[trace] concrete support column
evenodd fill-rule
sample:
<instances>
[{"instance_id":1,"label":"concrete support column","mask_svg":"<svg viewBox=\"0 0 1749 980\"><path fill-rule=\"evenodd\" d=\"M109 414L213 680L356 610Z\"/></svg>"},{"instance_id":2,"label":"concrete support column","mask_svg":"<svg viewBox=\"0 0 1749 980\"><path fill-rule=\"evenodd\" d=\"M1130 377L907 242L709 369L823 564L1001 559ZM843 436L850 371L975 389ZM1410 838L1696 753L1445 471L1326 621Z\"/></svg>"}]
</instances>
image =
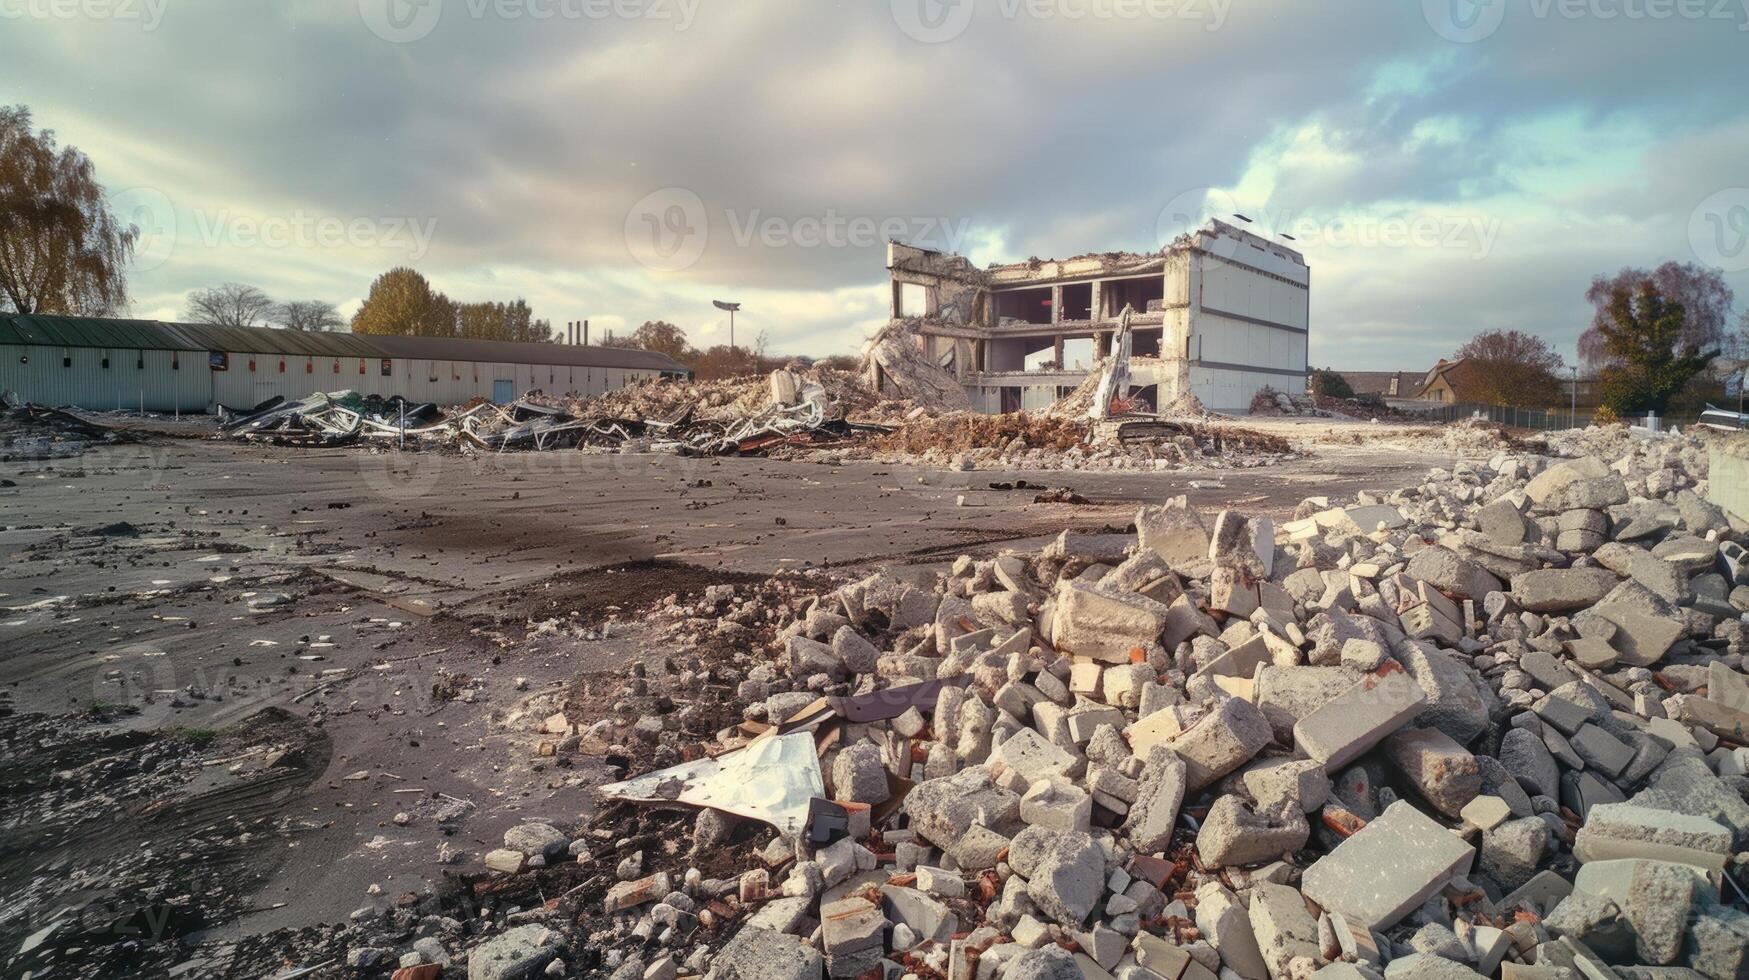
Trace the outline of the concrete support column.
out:
<instances>
[{"instance_id":1,"label":"concrete support column","mask_svg":"<svg viewBox=\"0 0 1749 980\"><path fill-rule=\"evenodd\" d=\"M1051 315L1050 322L1054 325L1061 324L1063 316L1062 310L1063 304L1063 290L1061 285L1053 285L1051 289Z\"/></svg>"},{"instance_id":2,"label":"concrete support column","mask_svg":"<svg viewBox=\"0 0 1749 980\"><path fill-rule=\"evenodd\" d=\"M1111 353L1112 333L1105 331L1101 331L1094 334L1094 355L1096 360L1108 357Z\"/></svg>"},{"instance_id":3,"label":"concrete support column","mask_svg":"<svg viewBox=\"0 0 1749 980\"><path fill-rule=\"evenodd\" d=\"M1106 317L1103 309L1103 291L1104 282L1095 280L1091 285L1090 319L1096 322Z\"/></svg>"},{"instance_id":4,"label":"concrete support column","mask_svg":"<svg viewBox=\"0 0 1749 980\"><path fill-rule=\"evenodd\" d=\"M1053 338L1054 359L1059 370L1066 369L1066 364L1064 363L1065 351L1065 343L1064 338L1060 333Z\"/></svg>"}]
</instances>

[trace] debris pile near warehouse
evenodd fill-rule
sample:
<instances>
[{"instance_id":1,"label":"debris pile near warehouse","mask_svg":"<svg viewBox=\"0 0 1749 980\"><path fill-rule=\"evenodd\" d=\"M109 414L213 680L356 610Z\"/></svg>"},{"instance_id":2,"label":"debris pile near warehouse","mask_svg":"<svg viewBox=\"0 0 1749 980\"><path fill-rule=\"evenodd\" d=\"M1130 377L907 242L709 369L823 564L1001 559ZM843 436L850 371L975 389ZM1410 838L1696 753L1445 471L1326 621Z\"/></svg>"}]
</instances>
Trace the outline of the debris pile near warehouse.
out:
<instances>
[{"instance_id":1,"label":"debris pile near warehouse","mask_svg":"<svg viewBox=\"0 0 1749 980\"><path fill-rule=\"evenodd\" d=\"M0 394L0 460L9 461L66 458L80 455L93 443L114 443L131 440L131 434L89 420L64 410L23 402L10 393Z\"/></svg>"},{"instance_id":2,"label":"debris pile near warehouse","mask_svg":"<svg viewBox=\"0 0 1749 980\"><path fill-rule=\"evenodd\" d=\"M479 400L449 412L430 404L412 405L399 398L362 397L352 392L318 393L291 403L278 398L223 421L220 431L232 438L289 446L334 447L369 441L401 448L448 448L489 451L597 448L707 455L760 454L780 446L815 445L846 440L859 434L886 432L886 427L847 420L819 383L797 383L788 371L772 374L769 385L776 391L784 378L792 382L765 407L736 417L704 417L690 404L671 417L625 417L603 414L595 402L573 402L564 407L537 395L501 407Z\"/></svg>"},{"instance_id":3,"label":"debris pile near warehouse","mask_svg":"<svg viewBox=\"0 0 1749 980\"><path fill-rule=\"evenodd\" d=\"M1749 915L1741 889L1749 864L1749 584L1748 525L1707 501L1705 443L1690 437L1613 441L1620 453L1560 460L1518 453L1430 472L1422 485L1340 506L1312 497L1283 525L1230 510L1208 518L1178 500L1141 508L1133 534L1064 534L1038 553L959 558L946 573L878 572L796 605L775 639L776 662L690 660L669 678L630 677L605 718L558 715L541 722L556 754L596 754L629 769L590 821L530 821L509 831L470 886L496 912L432 947L413 921L354 924L346 940L406 969L466 958L468 977L531 976L543 969L634 979L804 980L900 973L924 978L1277 980L1503 976L1515 980L1749 976ZM731 591L691 612L747 618Z\"/></svg>"}]
</instances>

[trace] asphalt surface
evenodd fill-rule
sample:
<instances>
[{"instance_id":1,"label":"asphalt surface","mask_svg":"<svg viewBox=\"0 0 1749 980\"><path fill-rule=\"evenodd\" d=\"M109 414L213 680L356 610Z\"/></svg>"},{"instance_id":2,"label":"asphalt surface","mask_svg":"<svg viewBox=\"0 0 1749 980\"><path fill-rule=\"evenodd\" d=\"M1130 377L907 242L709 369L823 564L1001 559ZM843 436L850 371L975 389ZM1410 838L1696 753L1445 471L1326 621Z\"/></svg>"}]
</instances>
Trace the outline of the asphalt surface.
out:
<instances>
[{"instance_id":1,"label":"asphalt surface","mask_svg":"<svg viewBox=\"0 0 1749 980\"><path fill-rule=\"evenodd\" d=\"M1125 527L1139 504L1187 493L1195 506L1287 517L1301 498L1403 486L1450 457L1356 446L1260 468L1147 473L926 470L861 461L843 463L550 453L478 457L300 450L163 438L46 463L0 463L0 546L0 687L15 712L62 716L105 729L190 732L250 724L264 708L281 708L321 731L325 750L306 787L283 800L282 840L253 859L260 883L248 915L211 931L211 940L341 919L354 909L427 887L444 873L443 849L465 852L473 866L511 824L533 817L571 818L587 809L602 770L586 761L568 768L534 755L534 727L579 673L617 674L629 663L675 653L660 635L632 624L594 639L525 640L528 619L623 610L719 581L822 568L853 574L886 564L923 564L1038 543L1062 531ZM991 490L1017 480L1081 493L1089 505L1033 504L1034 490ZM433 693L453 673L477 679L475 701L447 700ZM429 815L451 802L466 801L469 816L447 834ZM26 854L0 866L0 882L48 872Z\"/></svg>"}]
</instances>

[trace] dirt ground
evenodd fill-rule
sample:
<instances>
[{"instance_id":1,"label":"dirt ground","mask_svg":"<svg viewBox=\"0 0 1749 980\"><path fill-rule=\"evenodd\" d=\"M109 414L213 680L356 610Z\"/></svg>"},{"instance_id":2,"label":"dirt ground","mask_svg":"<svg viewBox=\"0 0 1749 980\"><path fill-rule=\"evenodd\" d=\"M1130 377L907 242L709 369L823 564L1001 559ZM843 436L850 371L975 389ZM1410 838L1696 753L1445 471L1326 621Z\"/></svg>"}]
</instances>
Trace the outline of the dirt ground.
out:
<instances>
[{"instance_id":1,"label":"dirt ground","mask_svg":"<svg viewBox=\"0 0 1749 980\"><path fill-rule=\"evenodd\" d=\"M1167 473L943 471L888 466L569 452L472 457L281 449L169 437L91 450L79 458L0 467L0 607L0 963L0 974L19 975L37 935L62 917L79 916L91 977L128 974L126 929L220 946L279 929L308 927L439 887L447 874L470 867L517 821L581 814L608 770L584 754L576 764L537 755L535 727L587 675L659 666L677 651L646 613L665 598L788 572L808 576L931 563L1035 543L1069 529L1124 528L1139 505L1185 492L1195 505L1287 517L1301 498L1401 486L1453 458L1428 446L1389 448L1346 438L1309 458L1257 469ZM1033 504L1038 485L1070 488L1088 504ZM1031 489L994 490L1024 478ZM67 930L49 930L65 952Z\"/></svg>"}]
</instances>

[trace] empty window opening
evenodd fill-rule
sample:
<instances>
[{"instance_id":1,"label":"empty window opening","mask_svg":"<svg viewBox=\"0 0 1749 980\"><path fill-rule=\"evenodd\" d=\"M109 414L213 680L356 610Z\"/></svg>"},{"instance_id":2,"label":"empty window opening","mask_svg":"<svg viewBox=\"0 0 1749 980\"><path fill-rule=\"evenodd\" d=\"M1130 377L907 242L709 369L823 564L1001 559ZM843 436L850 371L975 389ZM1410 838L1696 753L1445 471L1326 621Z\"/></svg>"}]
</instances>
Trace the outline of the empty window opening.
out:
<instances>
[{"instance_id":1,"label":"empty window opening","mask_svg":"<svg viewBox=\"0 0 1749 980\"><path fill-rule=\"evenodd\" d=\"M1134 308L1137 314L1160 310L1164 295L1164 276L1150 276L1145 278L1112 280L1105 282L1102 292L1105 306L1105 315L1112 319L1120 315L1126 304Z\"/></svg>"},{"instance_id":2,"label":"empty window opening","mask_svg":"<svg viewBox=\"0 0 1749 980\"><path fill-rule=\"evenodd\" d=\"M1131 348L1133 356L1156 358L1161 355L1161 345L1162 329L1132 331L1132 337Z\"/></svg>"},{"instance_id":3,"label":"empty window opening","mask_svg":"<svg viewBox=\"0 0 1749 980\"><path fill-rule=\"evenodd\" d=\"M896 315L900 317L920 317L929 315L927 287L914 283L899 283L898 288Z\"/></svg>"},{"instance_id":4,"label":"empty window opening","mask_svg":"<svg viewBox=\"0 0 1749 980\"><path fill-rule=\"evenodd\" d=\"M1051 322L1051 290L1047 287L1041 287L1000 292L996 294L997 311L998 319L1011 318L1034 324L1047 324Z\"/></svg>"},{"instance_id":5,"label":"empty window opening","mask_svg":"<svg viewBox=\"0 0 1749 980\"><path fill-rule=\"evenodd\" d=\"M1079 283L1063 285L1062 290L1062 319L1069 321L1084 321L1092 319L1091 307L1092 301L1092 283Z\"/></svg>"}]
</instances>

